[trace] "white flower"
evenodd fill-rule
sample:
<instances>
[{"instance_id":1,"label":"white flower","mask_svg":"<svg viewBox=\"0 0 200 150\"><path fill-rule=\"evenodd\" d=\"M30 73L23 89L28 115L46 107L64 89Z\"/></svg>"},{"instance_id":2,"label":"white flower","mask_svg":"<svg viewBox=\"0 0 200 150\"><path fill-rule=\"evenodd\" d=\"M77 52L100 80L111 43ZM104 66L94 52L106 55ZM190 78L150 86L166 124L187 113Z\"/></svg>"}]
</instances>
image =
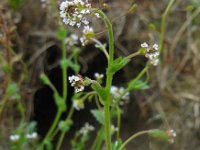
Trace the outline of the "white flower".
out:
<instances>
[{"instance_id":1,"label":"white flower","mask_svg":"<svg viewBox=\"0 0 200 150\"><path fill-rule=\"evenodd\" d=\"M104 75L99 73L95 73L94 76L96 79L100 79L104 78Z\"/></svg>"},{"instance_id":2,"label":"white flower","mask_svg":"<svg viewBox=\"0 0 200 150\"><path fill-rule=\"evenodd\" d=\"M141 43L141 47L146 49L145 56L147 58L148 58L150 63L155 66L158 65L159 61L159 52L158 45L157 44L153 44L153 46L149 46L147 43L143 43L142 45Z\"/></svg>"},{"instance_id":3,"label":"white flower","mask_svg":"<svg viewBox=\"0 0 200 150\"><path fill-rule=\"evenodd\" d=\"M71 82L71 87L72 85L75 89L75 93L76 93L80 92L84 90L83 79L80 75L77 76L73 75L68 77L70 84Z\"/></svg>"},{"instance_id":4,"label":"white flower","mask_svg":"<svg viewBox=\"0 0 200 150\"><path fill-rule=\"evenodd\" d=\"M118 130L119 129L112 124L111 126L111 130L112 134L113 132L117 132Z\"/></svg>"},{"instance_id":5,"label":"white flower","mask_svg":"<svg viewBox=\"0 0 200 150\"><path fill-rule=\"evenodd\" d=\"M81 128L79 132L80 132L80 134L84 135L91 131L94 131L95 128L91 125L89 123L85 123L85 125Z\"/></svg>"},{"instance_id":6,"label":"white flower","mask_svg":"<svg viewBox=\"0 0 200 150\"><path fill-rule=\"evenodd\" d=\"M120 102L119 100L119 102L120 105L124 105L125 103L129 103L130 97L130 93L129 92L125 93L125 95L124 93L125 91L124 87L120 87L112 86L111 87L110 91L112 95L114 100L113 99L114 103L116 99L117 100L123 93L124 95L122 97Z\"/></svg>"},{"instance_id":7,"label":"white flower","mask_svg":"<svg viewBox=\"0 0 200 150\"><path fill-rule=\"evenodd\" d=\"M10 135L10 140L14 142L18 141L20 137L19 135L15 134L14 135Z\"/></svg>"},{"instance_id":8,"label":"white flower","mask_svg":"<svg viewBox=\"0 0 200 150\"><path fill-rule=\"evenodd\" d=\"M63 20L63 21L66 25L75 26L75 24L78 28L80 27L82 23L86 25L90 24L89 23L89 21L84 17L85 15L90 13L91 6L92 5L87 2L89 1L84 2L83 0L75 0L73 1L65 1L60 4L60 16Z\"/></svg>"},{"instance_id":9,"label":"white flower","mask_svg":"<svg viewBox=\"0 0 200 150\"><path fill-rule=\"evenodd\" d=\"M147 48L148 46L149 45L145 42L141 44L142 49L143 48Z\"/></svg>"},{"instance_id":10,"label":"white flower","mask_svg":"<svg viewBox=\"0 0 200 150\"><path fill-rule=\"evenodd\" d=\"M82 46L85 46L94 35L93 27L92 29L91 27L87 25L88 26L84 26L83 32L83 36L80 38L80 40L82 44Z\"/></svg>"},{"instance_id":11,"label":"white flower","mask_svg":"<svg viewBox=\"0 0 200 150\"><path fill-rule=\"evenodd\" d=\"M78 43L78 41L79 37L77 35L73 34L70 35L70 36L66 38L64 42L68 45L71 46L73 46Z\"/></svg>"},{"instance_id":12,"label":"white flower","mask_svg":"<svg viewBox=\"0 0 200 150\"><path fill-rule=\"evenodd\" d=\"M158 46L159 45L155 44L154 43L153 48L158 51Z\"/></svg>"},{"instance_id":13,"label":"white flower","mask_svg":"<svg viewBox=\"0 0 200 150\"><path fill-rule=\"evenodd\" d=\"M100 17L99 13L95 13L94 15L98 18L100 18Z\"/></svg>"},{"instance_id":14,"label":"white flower","mask_svg":"<svg viewBox=\"0 0 200 150\"><path fill-rule=\"evenodd\" d=\"M32 132L34 133L27 134L26 137L28 139L36 139L38 135L36 132Z\"/></svg>"}]
</instances>

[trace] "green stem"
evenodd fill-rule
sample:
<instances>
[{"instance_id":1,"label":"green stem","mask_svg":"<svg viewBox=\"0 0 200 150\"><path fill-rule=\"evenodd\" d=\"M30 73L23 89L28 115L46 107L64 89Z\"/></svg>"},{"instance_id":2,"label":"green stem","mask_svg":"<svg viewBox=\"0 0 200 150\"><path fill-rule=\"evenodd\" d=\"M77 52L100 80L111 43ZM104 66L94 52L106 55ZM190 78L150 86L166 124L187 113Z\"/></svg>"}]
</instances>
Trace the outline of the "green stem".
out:
<instances>
[{"instance_id":1,"label":"green stem","mask_svg":"<svg viewBox=\"0 0 200 150\"><path fill-rule=\"evenodd\" d=\"M58 109L58 113L57 111L56 116L50 129L44 139L42 143L39 147L39 149L43 149L44 143L47 140L51 140L51 137L55 129L56 128L62 114L62 110L61 112L59 108ZM63 89L62 96L64 101L66 102L67 98L67 67L61 67L62 69L62 73ZM67 55L66 52L66 47L64 41L62 41L62 61L65 61L67 56L65 55ZM50 85L51 89L55 92L53 93L58 93L56 89L54 88L55 87Z\"/></svg>"},{"instance_id":2,"label":"green stem","mask_svg":"<svg viewBox=\"0 0 200 150\"><path fill-rule=\"evenodd\" d=\"M60 148L64 139L65 135L66 132L62 132L59 138L59 140L56 147L56 150L60 150Z\"/></svg>"},{"instance_id":3,"label":"green stem","mask_svg":"<svg viewBox=\"0 0 200 150\"><path fill-rule=\"evenodd\" d=\"M134 82L137 82L147 71L149 67L148 64L138 75L134 80ZM120 100L121 100L124 95L130 91L130 89L128 86L121 95L116 99L116 103L118 104Z\"/></svg>"},{"instance_id":4,"label":"green stem","mask_svg":"<svg viewBox=\"0 0 200 150\"><path fill-rule=\"evenodd\" d=\"M51 127L44 139L42 143L39 147L39 150L43 150L43 146L44 146L46 140L50 140L50 137L56 127L62 113L61 111L58 111L52 125L51 126Z\"/></svg>"},{"instance_id":5,"label":"green stem","mask_svg":"<svg viewBox=\"0 0 200 150\"><path fill-rule=\"evenodd\" d=\"M63 99L66 103L67 97L67 67L62 67L62 76L63 80L62 78L63 84ZM63 40L62 45L62 61L65 61L67 56L65 55L67 55L66 50L66 46Z\"/></svg>"},{"instance_id":6,"label":"green stem","mask_svg":"<svg viewBox=\"0 0 200 150\"><path fill-rule=\"evenodd\" d=\"M62 144L64 138L67 131L62 131L57 144L56 149L57 150L59 150ZM73 116L74 111L74 107L72 106L69 111L69 112L65 121L70 121L72 116ZM87 93L81 100L84 100L82 101L86 100L86 98L90 95L95 94L95 92L89 92L91 93ZM57 129L55 133L59 131ZM55 136L55 135L56 134L52 135Z\"/></svg>"},{"instance_id":7,"label":"green stem","mask_svg":"<svg viewBox=\"0 0 200 150\"><path fill-rule=\"evenodd\" d=\"M160 53L162 53L163 52L164 44L165 31L166 25L166 19L169 11L174 1L175 0L170 0L170 1L166 9L165 8L165 12L163 14L161 22L161 28L160 43Z\"/></svg>"},{"instance_id":8,"label":"green stem","mask_svg":"<svg viewBox=\"0 0 200 150\"><path fill-rule=\"evenodd\" d=\"M91 150L100 150L100 148L103 138L104 133L104 129L105 128L101 127L100 130L99 130L94 142L91 147Z\"/></svg>"},{"instance_id":9,"label":"green stem","mask_svg":"<svg viewBox=\"0 0 200 150\"><path fill-rule=\"evenodd\" d=\"M94 8L94 9L91 10L95 13L98 13L103 20L108 30L109 45L109 62L108 64L113 62L114 56L113 58L114 54L114 41L113 32L112 25L108 17L100 10Z\"/></svg>"},{"instance_id":10,"label":"green stem","mask_svg":"<svg viewBox=\"0 0 200 150\"><path fill-rule=\"evenodd\" d=\"M105 128L106 138L106 144L107 150L111 150L111 138L110 123L110 105L109 104L105 104L104 107L104 113L105 121L104 119L105 124Z\"/></svg>"},{"instance_id":11,"label":"green stem","mask_svg":"<svg viewBox=\"0 0 200 150\"><path fill-rule=\"evenodd\" d=\"M142 53L139 51L136 52L131 54L125 57L128 59L131 59L136 56L140 55Z\"/></svg>"},{"instance_id":12,"label":"green stem","mask_svg":"<svg viewBox=\"0 0 200 150\"><path fill-rule=\"evenodd\" d=\"M121 111L118 105L116 106L117 108L117 126L118 130L116 136L117 140L121 139L120 138L120 134L121 122Z\"/></svg>"},{"instance_id":13,"label":"green stem","mask_svg":"<svg viewBox=\"0 0 200 150\"><path fill-rule=\"evenodd\" d=\"M110 123L111 125L110 116L110 106L111 100L110 89L112 84L113 74L108 72L107 71L106 86L105 88L107 96L105 101L104 108L104 112L105 126L106 140L106 144L107 150L111 150L111 138ZM109 54L108 65L109 67L112 63L114 59L114 40L113 33L112 24L106 14L100 10L96 9L92 9L92 12L97 13L98 13L103 20L108 30L109 46Z\"/></svg>"},{"instance_id":14,"label":"green stem","mask_svg":"<svg viewBox=\"0 0 200 150\"><path fill-rule=\"evenodd\" d=\"M123 150L128 143L131 142L131 141L139 136L144 135L142 134L147 134L151 131L153 130L146 130L144 131L139 132L135 134L134 134L130 137L122 144L118 150Z\"/></svg>"}]
</instances>

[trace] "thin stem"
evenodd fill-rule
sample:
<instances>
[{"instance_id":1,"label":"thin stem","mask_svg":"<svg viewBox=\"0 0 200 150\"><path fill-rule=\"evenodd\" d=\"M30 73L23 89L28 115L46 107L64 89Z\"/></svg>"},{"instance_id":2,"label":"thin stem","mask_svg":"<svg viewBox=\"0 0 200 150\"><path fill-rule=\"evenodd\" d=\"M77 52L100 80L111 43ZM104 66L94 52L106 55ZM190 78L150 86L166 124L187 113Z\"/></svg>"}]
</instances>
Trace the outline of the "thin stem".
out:
<instances>
[{"instance_id":1,"label":"thin stem","mask_svg":"<svg viewBox=\"0 0 200 150\"><path fill-rule=\"evenodd\" d=\"M128 59L132 59L132 58L141 54L140 51L138 51L136 52L131 54L125 57Z\"/></svg>"},{"instance_id":2,"label":"thin stem","mask_svg":"<svg viewBox=\"0 0 200 150\"><path fill-rule=\"evenodd\" d=\"M107 96L105 101L104 108L104 115L106 139L106 144L107 150L111 150L111 138L110 123L111 125L110 116L110 106L111 100L110 89L112 84L113 74L109 72L107 72L106 85L105 89L106 91ZM103 20L108 30L109 46L109 53L108 68L111 65L114 59L114 40L113 33L112 24L106 14L100 10L96 9L92 9L92 10L94 13L98 13Z\"/></svg>"},{"instance_id":3,"label":"thin stem","mask_svg":"<svg viewBox=\"0 0 200 150\"><path fill-rule=\"evenodd\" d=\"M60 148L62 144L64 138L67 131L62 131L58 141L58 143L56 147L56 150L60 150ZM67 117L65 121L70 121L72 116L73 116L74 111L74 107L72 106L70 109L70 110ZM89 92L91 93L87 93L81 100L84 100L82 101L86 100L86 98L90 95L95 94L95 92Z\"/></svg>"},{"instance_id":4,"label":"thin stem","mask_svg":"<svg viewBox=\"0 0 200 150\"><path fill-rule=\"evenodd\" d=\"M108 17L100 10L94 8L94 9L91 10L95 13L98 13L103 20L108 30L109 45L109 63L111 63L113 61L114 57L113 58L114 54L114 41L113 32L112 25Z\"/></svg>"},{"instance_id":5,"label":"thin stem","mask_svg":"<svg viewBox=\"0 0 200 150\"><path fill-rule=\"evenodd\" d=\"M104 130L102 126L100 129L101 130L99 130L97 135L94 141L94 142L91 147L91 150L100 150L100 147L103 139L103 135L104 131L103 133Z\"/></svg>"},{"instance_id":6,"label":"thin stem","mask_svg":"<svg viewBox=\"0 0 200 150\"><path fill-rule=\"evenodd\" d=\"M59 108L58 109L58 113L57 111L56 116L50 129L44 139L42 143L39 147L39 149L43 149L44 143L47 140L51 140L51 137L55 129L56 128L62 114L62 110L61 112ZM62 72L63 90L62 94L63 94L62 96L64 101L66 102L67 98L67 68L69 67L60 67L62 68ZM62 41L62 61L65 61L66 59L66 47L64 41ZM50 85L51 89L55 92L53 93L58 93L54 86Z\"/></svg>"},{"instance_id":7,"label":"thin stem","mask_svg":"<svg viewBox=\"0 0 200 150\"><path fill-rule=\"evenodd\" d=\"M56 148L56 150L60 150L60 148L64 139L65 135L66 132L62 132L59 138Z\"/></svg>"},{"instance_id":8,"label":"thin stem","mask_svg":"<svg viewBox=\"0 0 200 150\"><path fill-rule=\"evenodd\" d=\"M62 78L63 84L63 100L66 101L67 99L67 67L62 67L62 76L63 80ZM62 60L65 61L66 59L66 54L67 56L66 52L67 54L66 50L66 46L63 40L62 45Z\"/></svg>"},{"instance_id":9,"label":"thin stem","mask_svg":"<svg viewBox=\"0 0 200 150\"><path fill-rule=\"evenodd\" d=\"M99 45L101 50L102 50L105 55L108 61L109 59L109 55L103 44L101 42L94 38L92 38L92 41Z\"/></svg>"},{"instance_id":10,"label":"thin stem","mask_svg":"<svg viewBox=\"0 0 200 150\"><path fill-rule=\"evenodd\" d=\"M123 150L128 143L131 142L131 141L139 136L146 134L147 134L153 130L144 130L146 131L141 131L135 134L134 134L130 137L122 144L118 150Z\"/></svg>"},{"instance_id":11,"label":"thin stem","mask_svg":"<svg viewBox=\"0 0 200 150\"><path fill-rule=\"evenodd\" d=\"M61 111L58 111L55 118L53 123L50 129L44 139L42 143L39 147L40 150L43 150L43 146L44 146L46 140L50 140L50 137L56 127L62 113Z\"/></svg>"},{"instance_id":12,"label":"thin stem","mask_svg":"<svg viewBox=\"0 0 200 150\"><path fill-rule=\"evenodd\" d=\"M118 128L116 136L117 140L121 139L120 138L120 134L121 124L121 111L118 105L116 106L117 110L117 130Z\"/></svg>"},{"instance_id":13,"label":"thin stem","mask_svg":"<svg viewBox=\"0 0 200 150\"><path fill-rule=\"evenodd\" d=\"M170 1L166 9L165 8L165 12L163 14L161 22L161 27L160 42L160 53L162 53L163 52L164 44L165 31L166 25L166 19L169 11L174 1L175 0L170 0Z\"/></svg>"}]
</instances>

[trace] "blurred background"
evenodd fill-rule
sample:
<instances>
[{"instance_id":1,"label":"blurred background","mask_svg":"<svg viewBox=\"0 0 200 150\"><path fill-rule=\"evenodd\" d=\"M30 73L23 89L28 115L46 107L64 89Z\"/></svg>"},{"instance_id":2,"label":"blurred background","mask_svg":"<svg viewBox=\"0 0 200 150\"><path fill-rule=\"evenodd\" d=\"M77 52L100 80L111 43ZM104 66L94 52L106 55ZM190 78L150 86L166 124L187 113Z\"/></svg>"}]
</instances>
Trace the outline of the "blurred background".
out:
<instances>
[{"instance_id":1,"label":"blurred background","mask_svg":"<svg viewBox=\"0 0 200 150\"><path fill-rule=\"evenodd\" d=\"M122 139L125 139L134 133L145 129L160 128L165 130L172 129L176 131L177 136L173 144L159 142L144 136L138 138L129 144L128 150L200 150L200 33L200 0L176 0L172 6L167 17L166 24L166 30L164 38L164 47L163 56L160 65L149 70L149 81L150 89L143 91L131 91L131 102L123 108L124 112L122 118ZM31 0L0 0L0 51L4 54L5 47L11 47L17 55L9 60L13 63L14 71L14 79L19 80L19 73L24 72L23 65L26 66L26 78L21 84L20 91L24 105L26 109L26 121L34 120L38 123L37 128L40 135L43 136L53 120L56 110L51 91L48 87L44 86L39 79L39 75L44 72L47 74L57 88L61 90L61 78L59 66L59 59L61 55L61 48L60 43L57 39L57 26L56 15L47 1ZM138 50L141 43L146 42L150 44L159 43L161 23L162 16L170 0L92 0L92 5L106 12L113 24L115 43L115 56L126 56ZM93 42L85 47L78 45L81 49L81 53L78 60L81 66L81 74L85 76L92 77L95 72L105 73L106 60L103 54L95 48ZM122 70L115 75L114 80L114 85L123 85L132 79L142 70L145 65L147 60L143 57L139 57L135 58ZM6 145L8 136L18 123L18 119L19 115L15 105L10 105L1 118L0 145ZM90 113L89 109L84 110L76 113L74 117L75 129L80 128L86 121L95 122ZM106 29L101 21L95 21L91 24L95 28L96 38L103 42L107 42ZM6 75L1 68L0 73L1 88L0 93L3 93ZM127 11L135 2L138 6L134 13L128 14ZM66 27L69 33L78 33L80 32L72 28ZM8 35L5 39L2 35L5 30ZM56 0L58 7L62 0ZM24 64L20 64L20 59L24 59ZM73 88L69 88L69 92L73 92ZM87 108L92 108L93 106L88 104ZM71 69L68 74L74 74Z\"/></svg>"}]
</instances>

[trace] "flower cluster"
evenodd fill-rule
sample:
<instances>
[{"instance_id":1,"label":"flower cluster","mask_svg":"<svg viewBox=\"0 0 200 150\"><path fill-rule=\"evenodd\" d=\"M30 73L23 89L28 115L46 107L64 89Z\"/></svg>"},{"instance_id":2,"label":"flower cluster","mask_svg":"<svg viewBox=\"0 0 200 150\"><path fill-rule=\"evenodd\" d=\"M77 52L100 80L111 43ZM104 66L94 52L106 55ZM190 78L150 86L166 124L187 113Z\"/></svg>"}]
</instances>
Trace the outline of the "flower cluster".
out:
<instances>
[{"instance_id":1,"label":"flower cluster","mask_svg":"<svg viewBox=\"0 0 200 150\"><path fill-rule=\"evenodd\" d=\"M35 139L39 136L38 135L36 132L32 132L34 133L26 134L26 138L32 140L30 139ZM10 135L10 137L9 137L11 141L15 142L19 140L20 139L20 135L16 134L12 134L14 135Z\"/></svg>"},{"instance_id":2,"label":"flower cluster","mask_svg":"<svg viewBox=\"0 0 200 150\"><path fill-rule=\"evenodd\" d=\"M174 143L174 139L176 136L176 132L172 129L170 129L166 131L167 136L169 137L169 141L170 143Z\"/></svg>"},{"instance_id":3,"label":"flower cluster","mask_svg":"<svg viewBox=\"0 0 200 150\"><path fill-rule=\"evenodd\" d=\"M14 142L18 141L20 137L18 134L13 134L15 135L10 135L10 140Z\"/></svg>"},{"instance_id":4,"label":"flower cluster","mask_svg":"<svg viewBox=\"0 0 200 150\"><path fill-rule=\"evenodd\" d=\"M85 26L83 30L83 35L80 39L80 40L82 44L82 46L85 46L94 35L94 33L93 28L92 28L89 26Z\"/></svg>"},{"instance_id":5,"label":"flower cluster","mask_svg":"<svg viewBox=\"0 0 200 150\"><path fill-rule=\"evenodd\" d=\"M28 139L36 139L38 135L36 132L32 132L34 133L27 134L26 137Z\"/></svg>"},{"instance_id":6,"label":"flower cluster","mask_svg":"<svg viewBox=\"0 0 200 150\"><path fill-rule=\"evenodd\" d=\"M154 65L154 66L158 65L159 61L159 56L158 45L157 44L151 45L153 46L146 44L148 43L144 43L140 45L142 46L141 47L146 49L145 56L145 57L149 59L150 63Z\"/></svg>"},{"instance_id":7,"label":"flower cluster","mask_svg":"<svg viewBox=\"0 0 200 150\"><path fill-rule=\"evenodd\" d=\"M66 38L64 42L68 45L71 46L73 46L78 43L78 41L79 37L75 34L71 34L70 36Z\"/></svg>"},{"instance_id":8,"label":"flower cluster","mask_svg":"<svg viewBox=\"0 0 200 150\"><path fill-rule=\"evenodd\" d=\"M112 86L111 87L110 91L112 95L114 100L118 99L122 94L123 96L121 98L122 102L121 100L119 103L121 106L124 105L124 104L129 102L130 98L130 93L129 92L127 93L123 93L125 92L125 88L124 87L120 87Z\"/></svg>"},{"instance_id":9,"label":"flower cluster","mask_svg":"<svg viewBox=\"0 0 200 150\"><path fill-rule=\"evenodd\" d=\"M90 14L91 4L90 5L87 0L85 3L83 0L76 0L72 1L65 1L60 4L60 15L63 20L63 22L67 25L73 26L77 26L79 28L82 24L87 25L89 24L89 22L85 16L85 15Z\"/></svg>"},{"instance_id":10,"label":"flower cluster","mask_svg":"<svg viewBox=\"0 0 200 150\"><path fill-rule=\"evenodd\" d=\"M103 79L104 77L104 75L99 73L95 73L94 76L96 79Z\"/></svg>"},{"instance_id":11,"label":"flower cluster","mask_svg":"<svg viewBox=\"0 0 200 150\"><path fill-rule=\"evenodd\" d=\"M84 90L83 80L82 76L78 75L78 76L73 75L68 77L70 84L71 82L71 87L72 85L75 89L75 93L76 93L80 92Z\"/></svg>"},{"instance_id":12,"label":"flower cluster","mask_svg":"<svg viewBox=\"0 0 200 150\"><path fill-rule=\"evenodd\" d=\"M94 131L95 129L93 126L86 122L84 126L81 128L79 132L80 132L80 134L84 135L91 131Z\"/></svg>"},{"instance_id":13,"label":"flower cluster","mask_svg":"<svg viewBox=\"0 0 200 150\"><path fill-rule=\"evenodd\" d=\"M118 131L118 127L115 127L112 123L111 128L111 133L117 132Z\"/></svg>"}]
</instances>

